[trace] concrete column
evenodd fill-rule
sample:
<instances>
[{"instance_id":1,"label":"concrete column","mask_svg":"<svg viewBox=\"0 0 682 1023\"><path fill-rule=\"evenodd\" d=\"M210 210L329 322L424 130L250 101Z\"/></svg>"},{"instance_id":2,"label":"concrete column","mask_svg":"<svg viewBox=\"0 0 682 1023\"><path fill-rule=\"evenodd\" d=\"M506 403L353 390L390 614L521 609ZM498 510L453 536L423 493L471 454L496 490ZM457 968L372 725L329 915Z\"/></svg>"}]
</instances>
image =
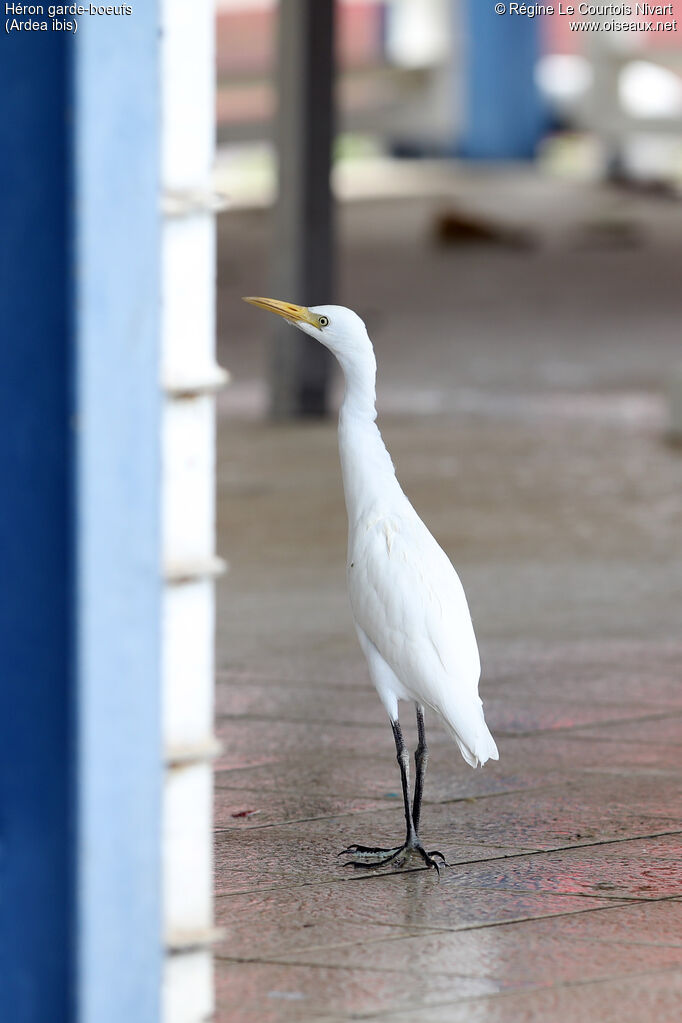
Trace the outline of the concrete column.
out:
<instances>
[{"instance_id":1,"label":"concrete column","mask_svg":"<svg viewBox=\"0 0 682 1023\"><path fill-rule=\"evenodd\" d=\"M280 0L278 30L277 114L278 194L273 254L273 296L305 305L333 302L333 207L330 182L332 142L334 137L333 96L334 70L334 0ZM276 418L323 415L326 411L332 359L322 346L282 323L273 324L270 373L270 412Z\"/></svg>"},{"instance_id":2,"label":"concrete column","mask_svg":"<svg viewBox=\"0 0 682 1023\"><path fill-rule=\"evenodd\" d=\"M669 420L668 426L670 439L677 445L682 445L682 365L680 365L669 375L668 386Z\"/></svg>"}]
</instances>

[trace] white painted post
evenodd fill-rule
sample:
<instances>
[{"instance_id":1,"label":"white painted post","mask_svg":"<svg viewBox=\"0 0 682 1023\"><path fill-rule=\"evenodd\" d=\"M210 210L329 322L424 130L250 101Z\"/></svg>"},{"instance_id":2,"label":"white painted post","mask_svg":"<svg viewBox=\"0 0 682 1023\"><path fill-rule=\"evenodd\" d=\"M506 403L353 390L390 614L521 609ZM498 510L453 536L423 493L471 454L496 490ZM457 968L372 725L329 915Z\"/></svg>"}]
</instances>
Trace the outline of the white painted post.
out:
<instances>
[{"instance_id":1,"label":"white painted post","mask_svg":"<svg viewBox=\"0 0 682 1023\"><path fill-rule=\"evenodd\" d=\"M199 1023L211 1017L214 1002L212 961L213 921L212 804L212 760L218 747L213 736L214 577L225 567L215 555L215 424L214 393L228 377L214 362L215 242L215 202L210 189L214 154L214 0L162 0L162 182L164 202L162 281L162 381L165 393L163 428L163 554L165 577L162 647L163 667L163 725L167 767L164 794L163 890L166 955L164 975L164 1023Z\"/></svg>"},{"instance_id":2,"label":"white painted post","mask_svg":"<svg viewBox=\"0 0 682 1023\"><path fill-rule=\"evenodd\" d=\"M586 110L588 125L595 133L601 146L603 173L606 178L618 177L622 174L625 138L625 118L619 95L619 79L629 51L628 42L615 34L604 31L589 33L587 37L587 49L592 65L592 83ZM601 15L598 21L612 20L608 15Z\"/></svg>"}]
</instances>

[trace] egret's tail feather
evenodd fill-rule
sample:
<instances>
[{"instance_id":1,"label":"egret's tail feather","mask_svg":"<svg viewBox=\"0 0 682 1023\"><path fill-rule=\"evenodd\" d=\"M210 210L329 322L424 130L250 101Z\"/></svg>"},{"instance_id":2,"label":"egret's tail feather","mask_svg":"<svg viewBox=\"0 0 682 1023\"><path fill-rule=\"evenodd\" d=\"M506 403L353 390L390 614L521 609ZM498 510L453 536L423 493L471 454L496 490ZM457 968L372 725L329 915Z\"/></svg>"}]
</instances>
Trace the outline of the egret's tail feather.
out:
<instances>
[{"instance_id":1,"label":"egret's tail feather","mask_svg":"<svg viewBox=\"0 0 682 1023\"><path fill-rule=\"evenodd\" d=\"M465 761L474 768L481 766L489 759L498 760L499 755L496 743L484 722L483 727L472 742L463 740L456 730L450 726L451 732Z\"/></svg>"}]
</instances>

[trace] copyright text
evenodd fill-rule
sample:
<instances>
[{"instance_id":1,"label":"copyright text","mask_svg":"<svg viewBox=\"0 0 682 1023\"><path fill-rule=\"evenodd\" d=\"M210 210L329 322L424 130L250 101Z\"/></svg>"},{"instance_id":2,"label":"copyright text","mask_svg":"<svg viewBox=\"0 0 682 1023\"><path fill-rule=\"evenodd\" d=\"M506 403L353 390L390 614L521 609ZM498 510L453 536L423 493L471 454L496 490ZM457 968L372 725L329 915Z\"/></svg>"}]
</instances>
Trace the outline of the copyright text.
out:
<instances>
[{"instance_id":1,"label":"copyright text","mask_svg":"<svg viewBox=\"0 0 682 1023\"><path fill-rule=\"evenodd\" d=\"M592 17L618 16L631 17L669 17L674 15L673 3L657 5L646 3L627 4L617 3L596 4L585 2L570 4L565 3L551 4L533 4L513 2L495 4L495 12L500 15L505 14L524 16L531 18L543 15L575 16Z\"/></svg>"}]
</instances>

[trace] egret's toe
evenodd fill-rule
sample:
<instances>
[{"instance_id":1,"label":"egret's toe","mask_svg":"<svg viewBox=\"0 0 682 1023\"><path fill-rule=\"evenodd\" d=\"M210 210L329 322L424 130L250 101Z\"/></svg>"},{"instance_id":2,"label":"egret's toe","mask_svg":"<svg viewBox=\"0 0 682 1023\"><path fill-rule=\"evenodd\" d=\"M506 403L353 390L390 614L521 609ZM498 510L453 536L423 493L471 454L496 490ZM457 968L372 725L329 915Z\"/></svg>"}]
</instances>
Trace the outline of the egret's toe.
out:
<instances>
[{"instance_id":1,"label":"egret's toe","mask_svg":"<svg viewBox=\"0 0 682 1023\"><path fill-rule=\"evenodd\" d=\"M344 865L364 866L381 865L389 862L401 852L403 847L384 848L374 847L369 847L353 844L337 855L342 856L347 856L351 857Z\"/></svg>"}]
</instances>

